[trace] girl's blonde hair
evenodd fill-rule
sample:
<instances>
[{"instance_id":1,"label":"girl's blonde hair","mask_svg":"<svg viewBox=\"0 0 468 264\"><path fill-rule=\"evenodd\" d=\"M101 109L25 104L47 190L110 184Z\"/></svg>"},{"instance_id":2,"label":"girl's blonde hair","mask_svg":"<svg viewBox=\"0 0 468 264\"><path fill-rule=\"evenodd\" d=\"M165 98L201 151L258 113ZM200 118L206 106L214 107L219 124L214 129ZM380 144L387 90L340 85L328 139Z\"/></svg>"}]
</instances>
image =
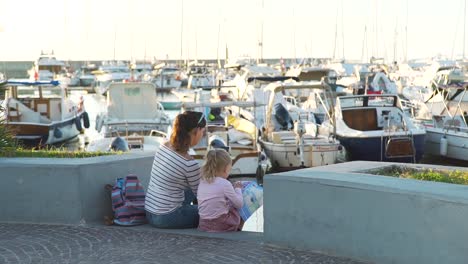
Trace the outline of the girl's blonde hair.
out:
<instances>
[{"instance_id":1,"label":"girl's blonde hair","mask_svg":"<svg viewBox=\"0 0 468 264\"><path fill-rule=\"evenodd\" d=\"M208 151L205 157L205 162L202 168L202 173L201 178L210 183L212 183L217 175L216 174L220 171L225 168L232 163L231 157L227 151L223 149L218 148Z\"/></svg>"}]
</instances>

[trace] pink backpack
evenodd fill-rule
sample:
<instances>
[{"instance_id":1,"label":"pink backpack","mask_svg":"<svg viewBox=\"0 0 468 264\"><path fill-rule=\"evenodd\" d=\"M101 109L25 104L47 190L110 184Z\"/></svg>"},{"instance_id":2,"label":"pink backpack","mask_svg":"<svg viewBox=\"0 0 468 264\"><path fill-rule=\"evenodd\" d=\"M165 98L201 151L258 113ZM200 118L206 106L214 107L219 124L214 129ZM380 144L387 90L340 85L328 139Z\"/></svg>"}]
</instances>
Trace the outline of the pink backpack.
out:
<instances>
[{"instance_id":1,"label":"pink backpack","mask_svg":"<svg viewBox=\"0 0 468 264\"><path fill-rule=\"evenodd\" d=\"M116 179L114 186L107 186L108 190L111 187L111 198L114 215L113 223L118 225L127 226L146 224L145 199L145 191L137 176L131 174L123 178Z\"/></svg>"}]
</instances>

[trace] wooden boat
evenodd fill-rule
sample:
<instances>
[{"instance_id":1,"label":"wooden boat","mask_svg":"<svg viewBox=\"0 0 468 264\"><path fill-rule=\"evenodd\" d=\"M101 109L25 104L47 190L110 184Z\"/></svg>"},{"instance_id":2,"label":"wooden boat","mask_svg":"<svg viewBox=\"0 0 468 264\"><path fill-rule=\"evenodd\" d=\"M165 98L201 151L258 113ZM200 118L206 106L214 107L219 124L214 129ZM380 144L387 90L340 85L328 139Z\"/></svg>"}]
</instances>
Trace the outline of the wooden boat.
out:
<instances>
[{"instance_id":1,"label":"wooden boat","mask_svg":"<svg viewBox=\"0 0 468 264\"><path fill-rule=\"evenodd\" d=\"M6 121L6 125L12 130L17 140L26 145L46 145L64 142L78 136L83 129L89 127L89 118L84 108L82 100L76 103L69 99L67 89L59 85L58 81L19 81L10 80L3 86L7 89L5 95L5 110L4 117Z\"/></svg>"}]
</instances>

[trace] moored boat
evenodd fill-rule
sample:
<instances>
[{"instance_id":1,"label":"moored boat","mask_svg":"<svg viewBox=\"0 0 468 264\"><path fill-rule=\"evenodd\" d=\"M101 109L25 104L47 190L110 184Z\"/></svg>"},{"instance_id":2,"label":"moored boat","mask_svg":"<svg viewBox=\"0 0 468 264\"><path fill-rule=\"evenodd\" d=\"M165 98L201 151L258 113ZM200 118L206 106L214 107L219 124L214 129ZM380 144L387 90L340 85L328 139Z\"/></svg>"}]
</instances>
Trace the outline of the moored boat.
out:
<instances>
[{"instance_id":1,"label":"moored boat","mask_svg":"<svg viewBox=\"0 0 468 264\"><path fill-rule=\"evenodd\" d=\"M205 113L208 125L207 127L206 138L202 139L200 143L191 149L189 153L197 160L203 164L206 153L211 149L216 148L223 148L229 152L232 160L232 165L230 177L256 177L258 182L262 182L263 176L270 167L270 163L265 154L261 151L260 147L257 143L257 130L254 124L246 120L228 114L221 109L229 106L250 107L256 106L250 102L242 102L230 101L228 102L197 102L199 103L186 102L182 103L183 110L192 109ZM213 115L214 112L220 112L217 116Z\"/></svg>"},{"instance_id":2,"label":"moored boat","mask_svg":"<svg viewBox=\"0 0 468 264\"><path fill-rule=\"evenodd\" d=\"M114 149L120 150L135 149L149 151L156 151L161 141L165 138L167 130L171 124L171 120L158 102L154 84L142 82L114 82L109 84L107 96L107 107L106 111L97 115L95 128L100 133L100 137L90 142L86 149L89 151L107 151L111 149L111 144L117 142L120 138L126 143L118 144Z\"/></svg>"},{"instance_id":3,"label":"moored boat","mask_svg":"<svg viewBox=\"0 0 468 264\"><path fill-rule=\"evenodd\" d=\"M445 85L439 86L434 90L433 99L437 93L442 100L442 104L434 104L429 102L425 104L419 104L420 107L425 106L425 108L419 109L419 112L428 113L430 118L423 119L426 115L420 114L415 117L426 128L426 153L436 156L443 156L460 160L468 160L468 110L466 101L468 100L468 83L456 83L449 85Z\"/></svg>"},{"instance_id":4,"label":"moored boat","mask_svg":"<svg viewBox=\"0 0 468 264\"><path fill-rule=\"evenodd\" d=\"M89 118L84 108L83 101L75 102L69 99L67 89L63 86L59 85L59 81L34 81L10 80L4 85L7 89L4 102L6 110L4 114L6 126L9 127L19 141L26 145L47 145L59 143L67 141L79 135L82 130L89 127Z\"/></svg>"},{"instance_id":5,"label":"moored boat","mask_svg":"<svg viewBox=\"0 0 468 264\"><path fill-rule=\"evenodd\" d=\"M400 101L397 95L379 95L363 95L345 96L337 97L335 109L336 117L336 129L334 133L346 150L347 160L391 161L392 162L409 162L414 163L419 162L424 153L424 142L426 133L424 129L414 124L410 117L405 114Z\"/></svg>"},{"instance_id":6,"label":"moored boat","mask_svg":"<svg viewBox=\"0 0 468 264\"><path fill-rule=\"evenodd\" d=\"M332 136L319 133L320 129L312 112L298 108L295 109L299 111L293 117L286 108L287 100L306 98L310 98L315 89L330 89L325 83L317 82L293 83L273 83L267 86L265 90L269 91L269 102L266 108L265 122L263 135L259 139L260 144L271 162L274 170L278 171L291 170L308 167L322 166L336 163L342 154L342 147L339 141ZM295 96L290 95L286 96L287 91L293 92Z\"/></svg>"}]
</instances>

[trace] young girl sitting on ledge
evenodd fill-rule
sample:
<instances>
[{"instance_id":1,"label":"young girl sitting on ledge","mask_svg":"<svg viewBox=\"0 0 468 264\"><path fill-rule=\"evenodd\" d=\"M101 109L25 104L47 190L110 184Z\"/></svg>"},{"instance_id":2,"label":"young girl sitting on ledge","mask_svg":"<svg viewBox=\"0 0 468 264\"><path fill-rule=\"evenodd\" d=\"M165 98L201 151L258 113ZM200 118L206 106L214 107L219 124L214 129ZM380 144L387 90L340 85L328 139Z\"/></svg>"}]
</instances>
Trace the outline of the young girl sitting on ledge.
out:
<instances>
[{"instance_id":1,"label":"young girl sitting on ledge","mask_svg":"<svg viewBox=\"0 0 468 264\"><path fill-rule=\"evenodd\" d=\"M197 199L200 218L198 228L203 231L211 232L240 231L242 228L243 222L238 211L243 205L243 198L241 190L242 185L241 182L234 183L234 187L227 179L231 170L232 164L230 155L223 149L211 149L206 156L206 161L202 168L201 180L198 189Z\"/></svg>"}]
</instances>

